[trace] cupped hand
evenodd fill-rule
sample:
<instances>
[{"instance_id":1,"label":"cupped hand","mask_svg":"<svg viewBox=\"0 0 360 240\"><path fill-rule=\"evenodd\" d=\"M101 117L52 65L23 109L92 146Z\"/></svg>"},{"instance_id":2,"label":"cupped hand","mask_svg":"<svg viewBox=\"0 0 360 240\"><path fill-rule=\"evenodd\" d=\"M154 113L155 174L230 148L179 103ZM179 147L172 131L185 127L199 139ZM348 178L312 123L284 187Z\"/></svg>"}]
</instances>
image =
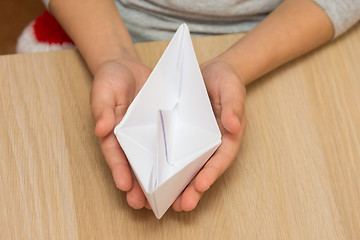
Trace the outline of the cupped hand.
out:
<instances>
[{"instance_id":1,"label":"cupped hand","mask_svg":"<svg viewBox=\"0 0 360 240\"><path fill-rule=\"evenodd\" d=\"M190 183L180 196L176 199L172 206L175 211L189 211L195 208L204 192L218 179L231 164L235 158L240 146L241 139L244 134L246 126L245 105L246 90L244 84L231 66L221 59L214 59L201 65L201 69L214 112L216 118L222 135L222 142L217 150L197 175Z\"/></svg>"},{"instance_id":2,"label":"cupped hand","mask_svg":"<svg viewBox=\"0 0 360 240\"><path fill-rule=\"evenodd\" d=\"M111 61L102 64L95 73L90 98L92 114L96 124L95 129L95 134L99 137L101 148L107 163L111 170L115 184L121 191L127 191L127 200L129 205L135 209L139 209L145 206L150 208L140 187L140 186L131 170L126 157L119 144L113 132L114 127L120 122L130 104L145 82L152 70L143 65L138 60L122 59L121 60Z\"/></svg>"}]
</instances>

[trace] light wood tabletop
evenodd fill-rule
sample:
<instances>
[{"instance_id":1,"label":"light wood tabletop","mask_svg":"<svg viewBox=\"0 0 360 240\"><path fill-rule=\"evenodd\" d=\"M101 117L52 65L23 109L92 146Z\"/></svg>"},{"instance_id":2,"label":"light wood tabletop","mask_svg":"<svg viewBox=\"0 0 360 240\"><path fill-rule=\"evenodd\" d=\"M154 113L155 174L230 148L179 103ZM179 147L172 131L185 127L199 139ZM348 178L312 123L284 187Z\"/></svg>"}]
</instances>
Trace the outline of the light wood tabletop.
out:
<instances>
[{"instance_id":1,"label":"light wood tabletop","mask_svg":"<svg viewBox=\"0 0 360 240\"><path fill-rule=\"evenodd\" d=\"M0 239L360 239L360 24L347 34L317 50L272 72L247 87L247 101L246 106L248 125L239 153L233 164L219 180L207 191L194 211L177 213L170 209L161 220L157 220L150 210L133 210L127 205L125 194L116 189L94 133L94 126L89 105L89 93L92 82L92 77L78 52L73 50L47 53L0 56ZM242 36L242 34L193 39L199 62L207 60L221 52ZM153 67L166 47L167 42L154 42L136 45L141 58L146 65Z\"/></svg>"}]
</instances>

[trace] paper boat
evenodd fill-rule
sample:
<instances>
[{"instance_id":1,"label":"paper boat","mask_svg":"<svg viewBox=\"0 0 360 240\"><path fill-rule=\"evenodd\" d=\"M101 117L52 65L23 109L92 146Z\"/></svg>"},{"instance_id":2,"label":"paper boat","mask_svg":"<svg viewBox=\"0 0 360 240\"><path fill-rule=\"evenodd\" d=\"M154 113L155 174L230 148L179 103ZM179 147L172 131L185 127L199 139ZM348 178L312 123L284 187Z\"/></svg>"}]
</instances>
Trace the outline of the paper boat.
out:
<instances>
[{"instance_id":1,"label":"paper boat","mask_svg":"<svg viewBox=\"0 0 360 240\"><path fill-rule=\"evenodd\" d=\"M129 107L121 122L116 127L114 132L127 157L133 171L156 217L160 219L166 211L215 151L221 142L221 134L214 116L209 99L192 44L187 24L182 24L178 29L167 48L144 85Z\"/></svg>"}]
</instances>

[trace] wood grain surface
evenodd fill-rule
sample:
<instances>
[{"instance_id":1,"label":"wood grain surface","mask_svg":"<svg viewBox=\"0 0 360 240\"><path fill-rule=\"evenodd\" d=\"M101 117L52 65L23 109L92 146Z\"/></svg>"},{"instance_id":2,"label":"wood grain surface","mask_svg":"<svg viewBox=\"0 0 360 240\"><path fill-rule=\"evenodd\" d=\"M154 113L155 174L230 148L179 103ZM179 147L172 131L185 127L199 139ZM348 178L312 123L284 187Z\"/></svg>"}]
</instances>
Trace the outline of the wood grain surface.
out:
<instances>
[{"instance_id":1,"label":"wood grain surface","mask_svg":"<svg viewBox=\"0 0 360 240\"><path fill-rule=\"evenodd\" d=\"M233 164L221 178L205 193L196 210L188 213L170 210L158 221L150 210L132 210L126 203L125 194L116 189L94 133L94 128L89 105L89 94L92 78L78 51L67 51L22 55L0 56L0 239L360 239L360 233L360 37L360 24L348 34L305 56L284 66L260 79L247 87L247 111L248 127L239 153ZM218 54L243 35L232 35L193 39L199 61L202 62ZM166 42L137 44L137 49L144 63L153 67L166 47Z\"/></svg>"}]
</instances>

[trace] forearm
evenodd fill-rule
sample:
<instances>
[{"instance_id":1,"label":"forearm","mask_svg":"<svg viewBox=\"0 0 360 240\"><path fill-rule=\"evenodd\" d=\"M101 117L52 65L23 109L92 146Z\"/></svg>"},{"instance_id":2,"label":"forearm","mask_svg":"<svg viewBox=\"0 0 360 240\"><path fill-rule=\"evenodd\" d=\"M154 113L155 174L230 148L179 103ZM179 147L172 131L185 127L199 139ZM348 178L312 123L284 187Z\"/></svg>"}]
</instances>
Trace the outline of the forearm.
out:
<instances>
[{"instance_id":1,"label":"forearm","mask_svg":"<svg viewBox=\"0 0 360 240\"><path fill-rule=\"evenodd\" d=\"M50 7L51 11L56 18L75 43L88 65L93 74L104 62L124 57L131 58L138 58L130 36L117 10L113 0L89 0L85 1L77 0L50 0Z\"/></svg>"},{"instance_id":2,"label":"forearm","mask_svg":"<svg viewBox=\"0 0 360 240\"><path fill-rule=\"evenodd\" d=\"M286 62L291 60L315 48L328 41L332 38L334 30L331 21L323 10L316 4L309 0L286 0L263 21L229 49L218 57L229 63L235 70L243 81L247 84Z\"/></svg>"}]
</instances>

